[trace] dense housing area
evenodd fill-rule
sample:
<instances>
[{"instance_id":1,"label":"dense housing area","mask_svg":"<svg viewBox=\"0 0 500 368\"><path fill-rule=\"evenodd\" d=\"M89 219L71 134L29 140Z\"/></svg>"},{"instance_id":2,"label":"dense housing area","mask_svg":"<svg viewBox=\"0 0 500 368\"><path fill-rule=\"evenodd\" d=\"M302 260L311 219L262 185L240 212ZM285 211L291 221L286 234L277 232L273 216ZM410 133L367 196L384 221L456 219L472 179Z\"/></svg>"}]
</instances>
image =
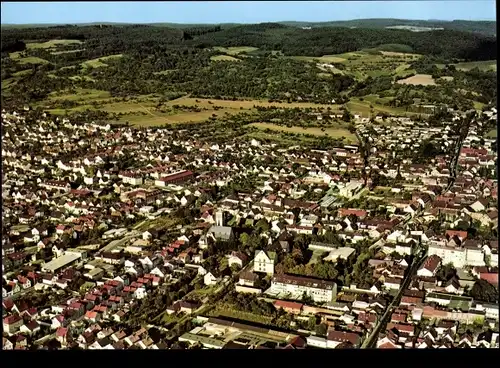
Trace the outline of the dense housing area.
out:
<instances>
[{"instance_id":1,"label":"dense housing area","mask_svg":"<svg viewBox=\"0 0 500 368\"><path fill-rule=\"evenodd\" d=\"M496 100L496 37L464 30L358 29L267 24L227 27L103 26L2 29L2 287L3 349L156 349L451 348L498 347L498 240Z\"/></svg>"}]
</instances>

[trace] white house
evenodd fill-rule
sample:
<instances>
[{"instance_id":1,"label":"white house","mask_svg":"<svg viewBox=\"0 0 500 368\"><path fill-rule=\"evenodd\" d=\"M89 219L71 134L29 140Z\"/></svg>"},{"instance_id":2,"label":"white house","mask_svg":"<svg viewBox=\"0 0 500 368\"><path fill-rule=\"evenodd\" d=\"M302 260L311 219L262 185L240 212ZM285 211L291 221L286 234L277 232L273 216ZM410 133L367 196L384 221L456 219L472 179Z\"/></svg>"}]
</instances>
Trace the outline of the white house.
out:
<instances>
[{"instance_id":1,"label":"white house","mask_svg":"<svg viewBox=\"0 0 500 368\"><path fill-rule=\"evenodd\" d=\"M209 286L217 284L218 280L211 272L207 272L203 277L204 277L204 284L207 286Z\"/></svg>"},{"instance_id":2,"label":"white house","mask_svg":"<svg viewBox=\"0 0 500 368\"><path fill-rule=\"evenodd\" d=\"M254 272L260 272L272 275L274 274L274 266L277 260L277 256L275 252L266 252L262 250L257 250L255 254L254 261Z\"/></svg>"}]
</instances>

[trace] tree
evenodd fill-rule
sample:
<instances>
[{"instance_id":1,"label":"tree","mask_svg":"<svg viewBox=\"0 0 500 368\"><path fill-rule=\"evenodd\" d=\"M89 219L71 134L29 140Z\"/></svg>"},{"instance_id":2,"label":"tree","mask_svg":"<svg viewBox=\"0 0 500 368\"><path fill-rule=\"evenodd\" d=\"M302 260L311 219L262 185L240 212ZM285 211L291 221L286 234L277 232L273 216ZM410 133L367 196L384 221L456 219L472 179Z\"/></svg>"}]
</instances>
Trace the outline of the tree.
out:
<instances>
[{"instance_id":1,"label":"tree","mask_svg":"<svg viewBox=\"0 0 500 368\"><path fill-rule=\"evenodd\" d=\"M256 229L260 232L265 232L269 231L270 227L267 221L263 218L260 220L259 220L255 226L255 230Z\"/></svg>"},{"instance_id":2,"label":"tree","mask_svg":"<svg viewBox=\"0 0 500 368\"><path fill-rule=\"evenodd\" d=\"M476 300L493 303L498 301L499 296L498 289L494 286L486 281L481 279L475 282L470 292L470 296Z\"/></svg>"},{"instance_id":3,"label":"tree","mask_svg":"<svg viewBox=\"0 0 500 368\"><path fill-rule=\"evenodd\" d=\"M328 325L324 323L320 323L322 324L317 325L315 329L316 334L320 336L326 336L326 335L328 331Z\"/></svg>"},{"instance_id":4,"label":"tree","mask_svg":"<svg viewBox=\"0 0 500 368\"><path fill-rule=\"evenodd\" d=\"M447 263L449 264L443 265L441 266L436 275L437 279L441 281L446 282L456 275L456 270L453 264L451 263Z\"/></svg>"}]
</instances>

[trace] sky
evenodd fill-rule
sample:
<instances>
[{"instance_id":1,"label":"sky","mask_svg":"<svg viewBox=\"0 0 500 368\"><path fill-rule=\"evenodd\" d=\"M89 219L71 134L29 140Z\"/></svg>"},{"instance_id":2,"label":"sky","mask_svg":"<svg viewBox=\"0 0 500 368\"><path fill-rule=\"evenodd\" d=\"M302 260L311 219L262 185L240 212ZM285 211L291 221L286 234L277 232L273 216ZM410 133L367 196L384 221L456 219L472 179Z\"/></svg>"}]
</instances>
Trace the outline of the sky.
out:
<instances>
[{"instance_id":1,"label":"sky","mask_svg":"<svg viewBox=\"0 0 500 368\"><path fill-rule=\"evenodd\" d=\"M68 24L102 22L137 23L254 23L280 21L327 21L372 18L383 18L451 20L496 20L495 0L449 1L222 1L148 2L144 1L116 2L16 2L1 1L1 24Z\"/></svg>"}]
</instances>

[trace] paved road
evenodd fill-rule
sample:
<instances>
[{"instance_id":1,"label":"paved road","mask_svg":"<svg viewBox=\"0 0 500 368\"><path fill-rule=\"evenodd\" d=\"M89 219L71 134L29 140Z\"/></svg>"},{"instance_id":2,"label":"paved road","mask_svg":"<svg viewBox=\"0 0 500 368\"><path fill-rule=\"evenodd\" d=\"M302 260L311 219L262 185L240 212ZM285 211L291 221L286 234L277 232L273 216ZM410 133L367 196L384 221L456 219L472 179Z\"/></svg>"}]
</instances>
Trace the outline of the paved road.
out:
<instances>
[{"instance_id":1,"label":"paved road","mask_svg":"<svg viewBox=\"0 0 500 368\"><path fill-rule=\"evenodd\" d=\"M381 331L385 330L390 317L395 309L399 306L400 301L404 291L406 290L410 282L412 277L416 272L426 258L425 252L415 259L402 283L397 295L396 295L391 303L387 308L384 314L360 348L375 348L378 336Z\"/></svg>"}]
</instances>

